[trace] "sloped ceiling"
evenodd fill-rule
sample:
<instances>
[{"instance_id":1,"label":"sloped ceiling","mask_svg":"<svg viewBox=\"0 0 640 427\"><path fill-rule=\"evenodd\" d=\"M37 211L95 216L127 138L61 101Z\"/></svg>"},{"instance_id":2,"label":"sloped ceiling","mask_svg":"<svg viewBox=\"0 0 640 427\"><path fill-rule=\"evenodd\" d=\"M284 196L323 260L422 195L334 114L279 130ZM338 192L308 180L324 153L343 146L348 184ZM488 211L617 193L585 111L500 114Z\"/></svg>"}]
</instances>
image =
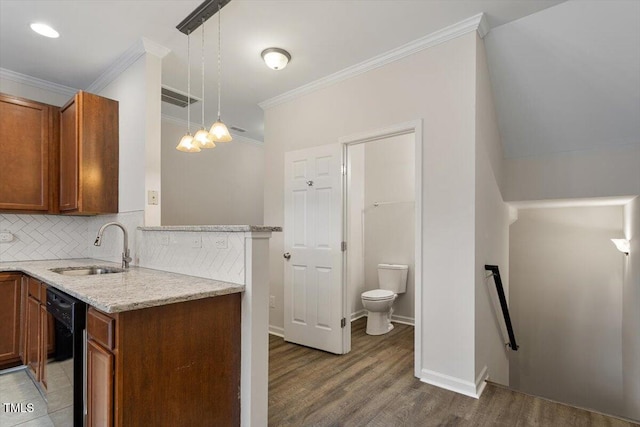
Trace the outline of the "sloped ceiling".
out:
<instances>
[{"instance_id":1,"label":"sloped ceiling","mask_svg":"<svg viewBox=\"0 0 640 427\"><path fill-rule=\"evenodd\" d=\"M546 155L567 151L605 149L627 146L640 146L640 1L588 1L567 2L495 28L484 38L505 156L509 158Z\"/></svg>"}]
</instances>

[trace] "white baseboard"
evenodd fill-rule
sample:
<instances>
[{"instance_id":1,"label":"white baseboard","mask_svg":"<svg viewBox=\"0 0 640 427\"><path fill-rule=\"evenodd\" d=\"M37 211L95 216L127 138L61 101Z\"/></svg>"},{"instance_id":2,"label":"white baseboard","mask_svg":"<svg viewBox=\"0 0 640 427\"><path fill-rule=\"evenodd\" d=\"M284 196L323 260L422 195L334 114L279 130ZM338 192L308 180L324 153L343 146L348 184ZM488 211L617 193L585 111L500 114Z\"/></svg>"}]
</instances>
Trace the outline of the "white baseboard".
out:
<instances>
[{"instance_id":1,"label":"white baseboard","mask_svg":"<svg viewBox=\"0 0 640 427\"><path fill-rule=\"evenodd\" d=\"M367 312L365 309L361 309L363 310L360 310L351 314L351 322L367 316Z\"/></svg>"},{"instance_id":2,"label":"white baseboard","mask_svg":"<svg viewBox=\"0 0 640 427\"><path fill-rule=\"evenodd\" d=\"M397 323L404 324L412 326L415 326L415 319L413 318L408 317L404 316L392 315L391 321Z\"/></svg>"},{"instance_id":3,"label":"white baseboard","mask_svg":"<svg viewBox=\"0 0 640 427\"><path fill-rule=\"evenodd\" d=\"M274 325L269 325L268 332L271 335L277 336L283 338L284 338L284 330L282 327L272 326Z\"/></svg>"},{"instance_id":4,"label":"white baseboard","mask_svg":"<svg viewBox=\"0 0 640 427\"><path fill-rule=\"evenodd\" d=\"M486 384L485 379L488 378L487 373L487 368L485 365L480 374L476 379L475 383L426 369L422 369L420 380L423 382L461 394L478 399L484 390Z\"/></svg>"},{"instance_id":5,"label":"white baseboard","mask_svg":"<svg viewBox=\"0 0 640 427\"><path fill-rule=\"evenodd\" d=\"M415 322L414 318L404 316L392 315L392 322L414 326ZM358 311L351 314L351 322L359 319L363 317L367 317L367 310L363 309Z\"/></svg>"}]
</instances>

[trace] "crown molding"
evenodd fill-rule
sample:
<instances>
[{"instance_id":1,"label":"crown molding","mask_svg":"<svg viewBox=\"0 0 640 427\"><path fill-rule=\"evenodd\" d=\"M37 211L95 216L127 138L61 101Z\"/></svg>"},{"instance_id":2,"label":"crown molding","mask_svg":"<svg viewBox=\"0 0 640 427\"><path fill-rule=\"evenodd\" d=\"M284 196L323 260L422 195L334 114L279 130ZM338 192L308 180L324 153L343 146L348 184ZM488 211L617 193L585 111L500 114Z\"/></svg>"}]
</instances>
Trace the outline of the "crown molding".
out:
<instances>
[{"instance_id":1,"label":"crown molding","mask_svg":"<svg viewBox=\"0 0 640 427\"><path fill-rule=\"evenodd\" d=\"M142 43L145 51L158 57L162 59L172 51L170 49L142 36Z\"/></svg>"},{"instance_id":2,"label":"crown molding","mask_svg":"<svg viewBox=\"0 0 640 427\"><path fill-rule=\"evenodd\" d=\"M488 34L489 28L483 13L476 15L432 33L355 65L349 67L267 100L263 101L258 104L263 110L273 107L318 90L399 60L418 52L443 43L473 31L478 31L481 38Z\"/></svg>"},{"instance_id":3,"label":"crown molding","mask_svg":"<svg viewBox=\"0 0 640 427\"><path fill-rule=\"evenodd\" d=\"M106 87L147 52L161 58L165 57L171 50L146 38L142 37L121 55L85 90L94 93L98 93Z\"/></svg>"},{"instance_id":4,"label":"crown molding","mask_svg":"<svg viewBox=\"0 0 640 427\"><path fill-rule=\"evenodd\" d=\"M237 142L248 143L256 145L264 146L264 142L259 140L240 135L234 132L230 132L233 137L233 141ZM183 119L179 118L166 114L162 114L161 117L162 120L170 123L185 127L187 127L187 121ZM191 122L191 129L199 129L201 125L200 123L195 123Z\"/></svg>"},{"instance_id":5,"label":"crown molding","mask_svg":"<svg viewBox=\"0 0 640 427\"><path fill-rule=\"evenodd\" d=\"M78 89L63 85L44 80L34 77L13 71L4 68L0 68L0 78L10 80L22 84L66 96L70 98L74 96Z\"/></svg>"}]
</instances>

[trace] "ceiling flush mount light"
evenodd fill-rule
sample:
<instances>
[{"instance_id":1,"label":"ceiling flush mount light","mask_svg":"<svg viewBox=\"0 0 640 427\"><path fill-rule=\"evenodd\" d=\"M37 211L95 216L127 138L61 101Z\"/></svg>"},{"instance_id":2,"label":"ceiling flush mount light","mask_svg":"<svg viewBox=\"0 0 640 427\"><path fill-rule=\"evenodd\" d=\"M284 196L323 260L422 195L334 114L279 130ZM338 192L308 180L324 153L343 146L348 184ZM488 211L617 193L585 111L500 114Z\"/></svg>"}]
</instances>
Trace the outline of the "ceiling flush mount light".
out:
<instances>
[{"instance_id":1,"label":"ceiling flush mount light","mask_svg":"<svg viewBox=\"0 0 640 427\"><path fill-rule=\"evenodd\" d=\"M218 2L218 117L216 122L210 127L210 132L213 136L213 142L229 142L233 140L226 126L221 119L221 61L221 6Z\"/></svg>"},{"instance_id":2,"label":"ceiling flush mount light","mask_svg":"<svg viewBox=\"0 0 640 427\"><path fill-rule=\"evenodd\" d=\"M54 29L48 25L43 23L31 23L30 28L35 32L43 36L50 38L57 38L59 37L59 33Z\"/></svg>"},{"instance_id":3,"label":"ceiling flush mount light","mask_svg":"<svg viewBox=\"0 0 640 427\"><path fill-rule=\"evenodd\" d=\"M279 48L272 47L264 50L261 54L262 57L268 67L274 70L280 70L286 67L288 63L291 59L291 55L286 50Z\"/></svg>"},{"instance_id":4,"label":"ceiling flush mount light","mask_svg":"<svg viewBox=\"0 0 640 427\"><path fill-rule=\"evenodd\" d=\"M629 240L623 239L611 239L611 240L619 251L627 255L629 255L630 248L630 244Z\"/></svg>"},{"instance_id":5,"label":"ceiling flush mount light","mask_svg":"<svg viewBox=\"0 0 640 427\"><path fill-rule=\"evenodd\" d=\"M187 111L187 132L181 139L179 143L176 147L177 150L190 153L197 152L201 151L199 146L195 142L193 137L190 133L190 97L191 93L190 84L190 32L187 35L187 59L188 63L187 94L188 98Z\"/></svg>"}]
</instances>

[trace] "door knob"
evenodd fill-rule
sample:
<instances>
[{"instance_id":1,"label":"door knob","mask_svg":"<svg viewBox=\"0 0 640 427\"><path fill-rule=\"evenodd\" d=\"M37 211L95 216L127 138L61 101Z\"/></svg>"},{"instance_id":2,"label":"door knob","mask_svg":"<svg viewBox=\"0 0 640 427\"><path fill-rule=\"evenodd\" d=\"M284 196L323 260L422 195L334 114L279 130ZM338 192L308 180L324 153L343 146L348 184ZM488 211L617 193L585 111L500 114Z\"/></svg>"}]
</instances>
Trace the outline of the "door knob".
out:
<instances>
[{"instance_id":1,"label":"door knob","mask_svg":"<svg viewBox=\"0 0 640 427\"><path fill-rule=\"evenodd\" d=\"M289 260L291 258L291 254L288 252L286 253L284 253L283 256L286 260Z\"/></svg>"}]
</instances>

